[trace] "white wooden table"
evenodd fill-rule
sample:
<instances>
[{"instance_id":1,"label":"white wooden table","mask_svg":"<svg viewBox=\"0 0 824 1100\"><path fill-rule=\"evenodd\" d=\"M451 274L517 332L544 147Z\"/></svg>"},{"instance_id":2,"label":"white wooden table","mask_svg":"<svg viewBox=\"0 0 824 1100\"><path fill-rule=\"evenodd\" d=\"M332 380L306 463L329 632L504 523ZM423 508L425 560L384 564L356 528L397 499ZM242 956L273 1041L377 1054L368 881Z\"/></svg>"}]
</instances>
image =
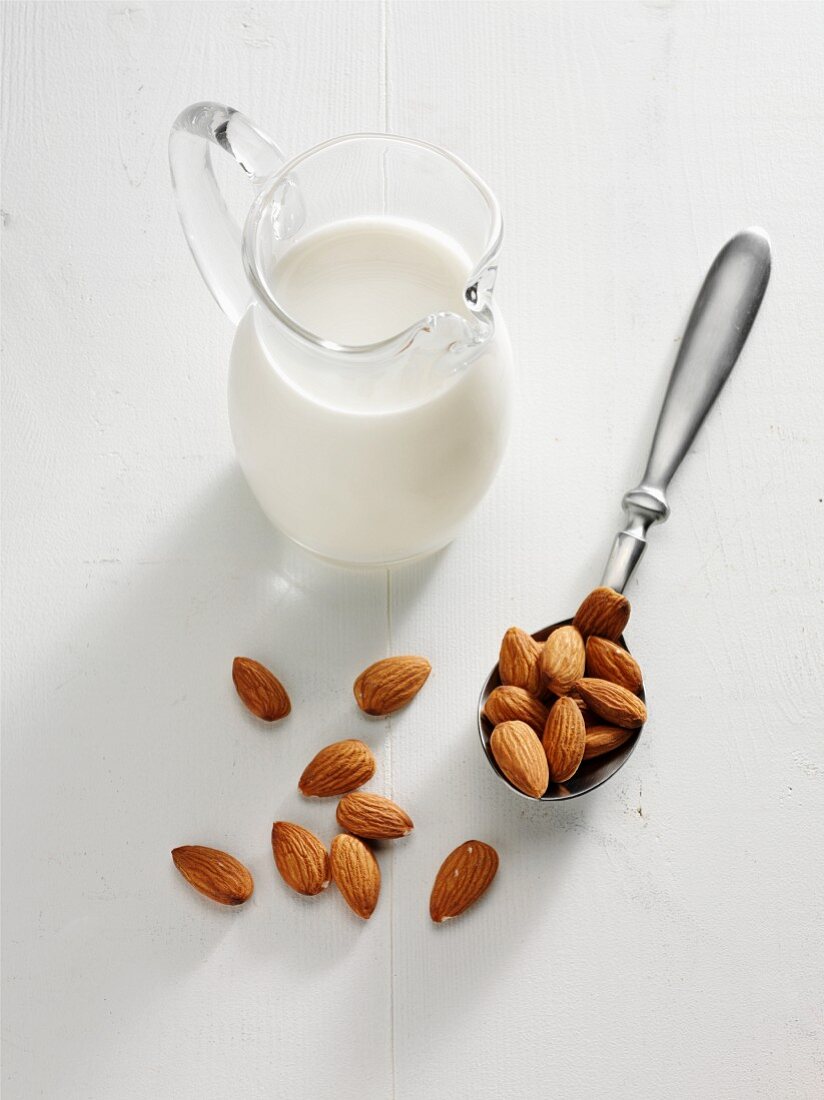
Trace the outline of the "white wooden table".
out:
<instances>
[{"instance_id":1,"label":"white wooden table","mask_svg":"<svg viewBox=\"0 0 824 1100\"><path fill-rule=\"evenodd\" d=\"M824 6L780 4L127 3L5 5L3 149L4 596L5 1100L304 1098L431 1100L532 1097L821 1097L824 1086L823 424L824 194ZM232 334L193 269L167 180L166 133L179 108L205 97L244 108L293 152L343 131L391 129L448 145L475 166L499 193L507 225L499 291L515 344L521 388L516 430L499 480L459 540L435 559L390 574L339 572L296 551L266 525L234 465L225 411L226 362ZM535 628L566 613L599 576L625 489L636 482L686 311L714 252L734 230L755 222L769 229L775 274L748 348L672 490L673 513L628 591L636 609L629 637L646 671L652 716L640 748L618 777L596 794L563 806L530 806L504 789L481 758L472 721L476 692L507 625ZM385 890L373 921L362 926L333 891L308 902L288 892L275 873L268 841L273 818L296 819L332 838L333 803L305 804L294 787L303 764L322 743L347 735L365 737L380 756L376 784L410 810L418 826L410 840L381 854ZM428 889L443 854L473 835L498 847L502 869L487 899L461 920L437 929L427 919ZM368 725L353 708L351 680L373 658L405 651L429 655L435 673L414 705L394 720ZM247 907L225 911L198 897L173 871L168 850L187 841L223 846L248 862L258 886ZM266 729L240 709L228 673L237 652L269 661L293 692L293 716Z\"/></svg>"}]
</instances>

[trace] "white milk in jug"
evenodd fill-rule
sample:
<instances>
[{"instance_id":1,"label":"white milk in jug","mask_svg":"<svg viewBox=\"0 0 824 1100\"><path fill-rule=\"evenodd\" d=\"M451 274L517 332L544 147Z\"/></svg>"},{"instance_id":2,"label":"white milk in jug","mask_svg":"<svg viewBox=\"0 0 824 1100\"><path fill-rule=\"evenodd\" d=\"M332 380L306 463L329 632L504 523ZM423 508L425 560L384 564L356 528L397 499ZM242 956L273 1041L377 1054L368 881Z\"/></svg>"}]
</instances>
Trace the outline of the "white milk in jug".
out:
<instances>
[{"instance_id":1,"label":"white milk in jug","mask_svg":"<svg viewBox=\"0 0 824 1100\"><path fill-rule=\"evenodd\" d=\"M389 339L424 320L409 353L387 358L321 356L268 317L266 308L252 304L241 321L232 353L230 376L230 421L238 456L254 493L272 522L293 539L325 557L353 563L387 563L430 552L449 542L489 485L502 455L509 426L511 352L502 321L492 305L494 332L466 354L455 353L477 322L464 303L464 290L472 264L453 239L420 223L390 217L374 216L336 222L302 236L284 253L270 273L271 294L295 325L332 344L361 347Z\"/></svg>"}]
</instances>

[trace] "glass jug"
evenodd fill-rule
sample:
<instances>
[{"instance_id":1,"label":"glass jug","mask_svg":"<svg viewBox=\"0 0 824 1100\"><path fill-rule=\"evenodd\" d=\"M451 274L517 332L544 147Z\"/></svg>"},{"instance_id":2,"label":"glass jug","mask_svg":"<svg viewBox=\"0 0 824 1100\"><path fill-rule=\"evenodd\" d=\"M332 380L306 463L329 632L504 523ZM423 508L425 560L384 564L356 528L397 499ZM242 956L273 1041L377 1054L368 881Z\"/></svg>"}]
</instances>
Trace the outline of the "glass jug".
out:
<instances>
[{"instance_id":1,"label":"glass jug","mask_svg":"<svg viewBox=\"0 0 824 1100\"><path fill-rule=\"evenodd\" d=\"M229 416L236 453L252 491L272 523L299 544L325 558L352 564L389 564L431 553L447 544L487 490L500 463L509 429L512 381L510 344L492 295L503 231L498 203L483 181L453 154L418 140L381 134L358 134L332 139L287 161L273 141L236 110L214 103L198 103L181 112L169 137L172 181L186 238L208 288L236 328L229 370ZM230 152L251 182L255 195L242 232L229 214L212 169L211 144Z\"/></svg>"}]
</instances>

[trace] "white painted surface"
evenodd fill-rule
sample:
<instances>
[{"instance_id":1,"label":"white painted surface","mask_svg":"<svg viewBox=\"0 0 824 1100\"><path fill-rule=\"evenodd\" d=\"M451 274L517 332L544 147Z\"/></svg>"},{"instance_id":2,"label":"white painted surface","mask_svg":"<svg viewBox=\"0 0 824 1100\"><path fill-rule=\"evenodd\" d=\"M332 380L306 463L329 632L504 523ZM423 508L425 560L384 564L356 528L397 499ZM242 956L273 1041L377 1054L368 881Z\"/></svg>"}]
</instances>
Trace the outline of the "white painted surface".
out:
<instances>
[{"instance_id":1,"label":"white painted surface","mask_svg":"<svg viewBox=\"0 0 824 1100\"><path fill-rule=\"evenodd\" d=\"M5 1099L276 1098L819 1097L824 1086L822 587L824 436L822 421L824 10L821 5L151 4L5 6L3 183L5 1052ZM493 491L456 544L436 558L390 576L343 574L306 558L270 531L233 466L224 405L230 333L190 263L169 192L165 133L179 107L205 96L244 107L292 151L342 131L386 127L450 145L496 187L508 224L499 291L519 362L521 396L514 441ZM629 590L636 610L629 637L646 670L652 716L642 745L620 776L597 794L564 807L532 807L512 797L488 770L475 743L471 709L501 632L512 622L534 627L568 610L599 574L626 487L635 481L684 316L706 266L727 235L748 222L766 225L775 244L774 278L748 349L672 490L673 513ZM379 750L381 782L416 818L414 836L382 856L385 891L371 924L360 926L334 893L305 903L276 881L267 840L273 816L295 817L331 837L333 808L301 803L293 784L318 745L354 733ZM428 923L427 890L442 855L470 835L494 842L502 857L500 877L480 908L442 929ZM392 722L366 725L353 710L349 684L365 662L388 651L424 651L436 670L416 705ZM209 841L246 859L258 879L254 900L241 911L220 911L193 894L171 868L170 847ZM263 729L240 711L228 678L237 651L270 660L293 692L294 714L281 728Z\"/></svg>"}]
</instances>

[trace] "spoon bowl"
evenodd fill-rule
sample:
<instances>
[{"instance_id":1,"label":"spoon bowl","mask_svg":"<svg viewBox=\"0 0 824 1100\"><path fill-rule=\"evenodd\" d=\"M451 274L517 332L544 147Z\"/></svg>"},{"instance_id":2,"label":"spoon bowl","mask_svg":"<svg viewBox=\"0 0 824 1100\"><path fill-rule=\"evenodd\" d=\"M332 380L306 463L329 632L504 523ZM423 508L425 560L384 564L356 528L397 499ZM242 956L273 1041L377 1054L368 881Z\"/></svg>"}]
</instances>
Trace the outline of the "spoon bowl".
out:
<instances>
[{"instance_id":1,"label":"spoon bowl","mask_svg":"<svg viewBox=\"0 0 824 1100\"><path fill-rule=\"evenodd\" d=\"M629 758L637 745L644 727L632 731L632 736L618 748L609 753L583 761L574 776L562 784L551 782L546 792L537 799L521 791L510 782L498 767L491 750L490 739L494 727L483 712L487 700L492 691L502 684L497 663L485 681L478 704L478 730L482 746L490 765L504 783L517 794L530 801L556 802L574 798L593 790L613 776ZM557 628L572 623L572 618L549 625L531 636L541 644ZM629 652L623 637L617 643ZM637 695L645 701L643 684Z\"/></svg>"},{"instance_id":2,"label":"spoon bowl","mask_svg":"<svg viewBox=\"0 0 824 1100\"><path fill-rule=\"evenodd\" d=\"M639 485L624 495L625 525L616 537L600 584L622 593L644 553L649 528L668 517L667 488L739 357L766 290L771 268L770 242L764 230L753 228L738 233L727 242L712 263L694 305L676 357L654 436L645 472ZM574 776L562 784L551 783L547 791L533 801L556 802L576 797L598 788L616 773L631 756L644 727L640 727L619 749L583 762ZM483 685L478 708L478 728L482 746L491 767L511 790L525 798L532 798L510 783L496 763L490 747L492 725L482 712L489 694L501 683L497 663ZM532 635L541 643L557 628L572 622L568 618ZM622 636L618 643L629 651ZM638 696L644 700L643 684Z\"/></svg>"}]
</instances>

